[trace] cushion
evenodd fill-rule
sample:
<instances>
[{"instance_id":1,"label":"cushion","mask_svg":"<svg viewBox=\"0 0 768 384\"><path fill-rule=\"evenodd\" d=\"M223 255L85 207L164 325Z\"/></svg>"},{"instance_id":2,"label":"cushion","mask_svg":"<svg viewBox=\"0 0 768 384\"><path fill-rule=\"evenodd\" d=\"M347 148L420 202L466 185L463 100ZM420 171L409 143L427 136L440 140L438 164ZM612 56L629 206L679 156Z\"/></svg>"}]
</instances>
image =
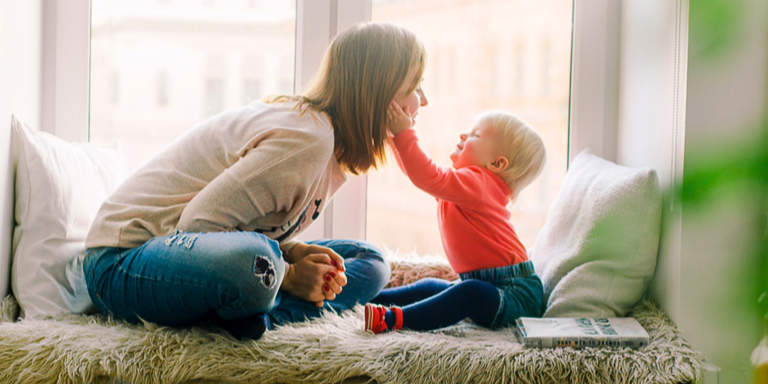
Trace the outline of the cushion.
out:
<instances>
[{"instance_id":1,"label":"cushion","mask_svg":"<svg viewBox=\"0 0 768 384\"><path fill-rule=\"evenodd\" d=\"M33 131L13 116L12 121L13 144L18 151L15 187L15 224L13 236L13 257L11 271L11 286L25 318L34 318L71 312L87 312L92 306L83 281L82 262L85 250L84 241L91 222L102 202L121 180L125 172L122 162L116 151L89 144L69 143L48 133Z\"/></svg>"},{"instance_id":2,"label":"cushion","mask_svg":"<svg viewBox=\"0 0 768 384\"><path fill-rule=\"evenodd\" d=\"M574 159L565 177L561 191L550 208L544 226L539 233L531 255L537 272L543 281L547 307L544 316L553 317L623 317L641 299L655 271L660 235L662 199L656 172L649 168L634 168L618 165L587 152L583 152Z\"/></svg>"}]
</instances>

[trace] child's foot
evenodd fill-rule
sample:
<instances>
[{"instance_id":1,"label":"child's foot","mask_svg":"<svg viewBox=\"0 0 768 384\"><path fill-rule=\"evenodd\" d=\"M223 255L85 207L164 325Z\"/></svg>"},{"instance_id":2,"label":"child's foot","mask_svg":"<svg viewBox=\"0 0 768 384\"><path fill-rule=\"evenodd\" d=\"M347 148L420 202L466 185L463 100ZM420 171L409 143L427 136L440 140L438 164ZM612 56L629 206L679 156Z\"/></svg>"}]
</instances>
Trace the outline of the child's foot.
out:
<instances>
[{"instance_id":1,"label":"child's foot","mask_svg":"<svg viewBox=\"0 0 768 384\"><path fill-rule=\"evenodd\" d=\"M388 328L385 320L386 308L380 305L372 304L365 304L365 329L371 331L375 334L381 333L387 330Z\"/></svg>"},{"instance_id":2,"label":"child's foot","mask_svg":"<svg viewBox=\"0 0 768 384\"><path fill-rule=\"evenodd\" d=\"M383 306L369 303L365 305L365 329L371 331L375 334L383 333L391 328L395 330L402 329L403 323L403 316L401 308L395 306L389 307L390 316L392 325L388 326L387 321L387 314L388 310Z\"/></svg>"}]
</instances>

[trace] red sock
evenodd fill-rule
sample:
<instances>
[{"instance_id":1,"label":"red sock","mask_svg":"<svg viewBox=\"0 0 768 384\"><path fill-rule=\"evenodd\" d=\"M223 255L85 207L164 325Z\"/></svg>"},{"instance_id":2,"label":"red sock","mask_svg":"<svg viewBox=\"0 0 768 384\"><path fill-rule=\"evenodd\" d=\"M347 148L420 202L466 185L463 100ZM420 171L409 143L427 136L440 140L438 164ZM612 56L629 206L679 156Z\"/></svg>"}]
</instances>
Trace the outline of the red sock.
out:
<instances>
[{"instance_id":1,"label":"red sock","mask_svg":"<svg viewBox=\"0 0 768 384\"><path fill-rule=\"evenodd\" d=\"M388 309L394 314L395 319L394 324L392 328L394 330L399 330L403 328L403 312L401 308L396 306L392 306Z\"/></svg>"}]
</instances>

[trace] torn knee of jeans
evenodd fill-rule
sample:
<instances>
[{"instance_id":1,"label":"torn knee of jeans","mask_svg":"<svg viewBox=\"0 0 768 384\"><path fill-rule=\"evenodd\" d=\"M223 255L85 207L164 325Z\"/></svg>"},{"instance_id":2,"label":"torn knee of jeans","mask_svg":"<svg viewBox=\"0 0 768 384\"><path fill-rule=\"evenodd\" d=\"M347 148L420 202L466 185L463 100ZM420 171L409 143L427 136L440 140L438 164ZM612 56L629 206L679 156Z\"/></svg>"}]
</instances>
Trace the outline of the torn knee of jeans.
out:
<instances>
[{"instance_id":1,"label":"torn knee of jeans","mask_svg":"<svg viewBox=\"0 0 768 384\"><path fill-rule=\"evenodd\" d=\"M164 241L165 245L171 247L174 243L178 246L182 246L190 250L194 245L198 237L198 234L191 234L177 230Z\"/></svg>"},{"instance_id":2,"label":"torn knee of jeans","mask_svg":"<svg viewBox=\"0 0 768 384\"><path fill-rule=\"evenodd\" d=\"M199 235L195 234L191 234L193 235L187 235L185 239L183 244L185 248L190 249L193 247Z\"/></svg>"},{"instance_id":3,"label":"torn knee of jeans","mask_svg":"<svg viewBox=\"0 0 768 384\"><path fill-rule=\"evenodd\" d=\"M276 282L276 273L274 265L271 259L267 257L263 256L255 256L254 262L253 273L265 287L271 289L275 286Z\"/></svg>"},{"instance_id":4,"label":"torn knee of jeans","mask_svg":"<svg viewBox=\"0 0 768 384\"><path fill-rule=\"evenodd\" d=\"M168 236L168 237L164 242L165 245L168 246L172 245L175 240L178 236L180 232L181 231L177 230L172 234Z\"/></svg>"}]
</instances>

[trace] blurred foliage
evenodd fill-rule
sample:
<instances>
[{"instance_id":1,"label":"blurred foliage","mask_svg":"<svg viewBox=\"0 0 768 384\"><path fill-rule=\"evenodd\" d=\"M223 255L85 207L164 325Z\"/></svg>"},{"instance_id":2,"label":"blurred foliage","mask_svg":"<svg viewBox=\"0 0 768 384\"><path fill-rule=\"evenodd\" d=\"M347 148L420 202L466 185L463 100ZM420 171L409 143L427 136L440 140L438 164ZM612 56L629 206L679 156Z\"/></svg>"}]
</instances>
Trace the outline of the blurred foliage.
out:
<instances>
[{"instance_id":1,"label":"blurred foliage","mask_svg":"<svg viewBox=\"0 0 768 384\"><path fill-rule=\"evenodd\" d=\"M740 20L745 14L744 0L690 0L689 4L690 16L689 26L690 30L690 36L695 36L694 45L689 47L689 52L697 57L712 59L722 56L724 52L738 42L737 38L741 31L742 24Z\"/></svg>"},{"instance_id":2,"label":"blurred foliage","mask_svg":"<svg viewBox=\"0 0 768 384\"><path fill-rule=\"evenodd\" d=\"M758 228L754 228L756 242L750 263L742 268L744 279L742 286L745 307L755 308L757 317L761 316L768 336L768 114L765 114L759 128L751 131L758 133L747 142L735 143L721 142L706 150L697 150L691 158L686 153L684 178L675 191L676 197L683 207L697 207L703 209L721 199L723 193L736 194L740 198L748 199L753 206ZM745 0L689 0L690 16L689 33L691 38L690 55L699 59L715 62L728 54L728 50L742 41L744 21L749 17Z\"/></svg>"},{"instance_id":3,"label":"blurred foliage","mask_svg":"<svg viewBox=\"0 0 768 384\"><path fill-rule=\"evenodd\" d=\"M745 302L739 303L751 308L758 304L757 313L763 315L767 331L768 328L768 121L763 121L756 137L752 137L746 142L714 144L706 150L698 150L693 156L686 156L685 172L682 181L675 190L676 198L685 208L696 208L702 210L722 199L734 196L740 199L746 199L753 210L757 226L754 230L755 244L751 247L752 253L749 264L740 267L744 279L740 283L742 290L741 295Z\"/></svg>"}]
</instances>

